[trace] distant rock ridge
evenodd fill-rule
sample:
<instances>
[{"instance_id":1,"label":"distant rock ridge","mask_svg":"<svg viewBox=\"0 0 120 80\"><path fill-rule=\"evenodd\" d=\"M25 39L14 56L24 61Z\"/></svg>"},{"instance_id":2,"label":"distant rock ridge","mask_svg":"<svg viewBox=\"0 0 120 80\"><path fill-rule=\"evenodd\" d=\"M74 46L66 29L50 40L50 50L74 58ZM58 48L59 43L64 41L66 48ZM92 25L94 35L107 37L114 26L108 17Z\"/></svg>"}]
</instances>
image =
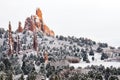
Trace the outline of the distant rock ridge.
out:
<instances>
[{"instance_id":1,"label":"distant rock ridge","mask_svg":"<svg viewBox=\"0 0 120 80\"><path fill-rule=\"evenodd\" d=\"M40 9L38 7L36 10L36 15L31 15L31 17L27 17L25 21L24 29L32 31L32 32L36 30L41 31L46 35L49 36L54 36L55 35L54 31L49 29L49 28L44 22L42 17L42 13ZM19 26L19 29L18 28L19 32L21 32L21 30L19 30L21 28Z\"/></svg>"}]
</instances>

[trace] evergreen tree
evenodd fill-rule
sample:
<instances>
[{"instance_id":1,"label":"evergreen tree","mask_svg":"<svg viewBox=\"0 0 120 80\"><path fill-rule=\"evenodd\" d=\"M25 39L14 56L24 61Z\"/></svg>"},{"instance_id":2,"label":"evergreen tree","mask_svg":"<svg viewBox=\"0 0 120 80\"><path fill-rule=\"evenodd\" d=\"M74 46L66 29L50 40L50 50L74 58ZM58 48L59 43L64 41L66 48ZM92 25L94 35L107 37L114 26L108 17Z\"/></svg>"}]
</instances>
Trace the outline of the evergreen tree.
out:
<instances>
[{"instance_id":1,"label":"evergreen tree","mask_svg":"<svg viewBox=\"0 0 120 80\"><path fill-rule=\"evenodd\" d=\"M55 80L60 80L60 79L58 75L55 75Z\"/></svg>"},{"instance_id":2,"label":"evergreen tree","mask_svg":"<svg viewBox=\"0 0 120 80\"><path fill-rule=\"evenodd\" d=\"M8 58L4 58L3 61L3 62L5 65L6 70L9 70L11 66L11 62L10 61Z\"/></svg>"},{"instance_id":3,"label":"evergreen tree","mask_svg":"<svg viewBox=\"0 0 120 80\"><path fill-rule=\"evenodd\" d=\"M24 74L22 74L20 78L17 80L26 80L24 78Z\"/></svg>"},{"instance_id":4,"label":"evergreen tree","mask_svg":"<svg viewBox=\"0 0 120 80\"><path fill-rule=\"evenodd\" d=\"M101 58L101 60L107 59L108 57L109 56L105 53L102 53Z\"/></svg>"},{"instance_id":5,"label":"evergreen tree","mask_svg":"<svg viewBox=\"0 0 120 80\"><path fill-rule=\"evenodd\" d=\"M32 72L28 74L27 80L35 80L36 78L36 76L35 72Z\"/></svg>"},{"instance_id":6,"label":"evergreen tree","mask_svg":"<svg viewBox=\"0 0 120 80\"><path fill-rule=\"evenodd\" d=\"M92 61L94 61L94 57L92 57Z\"/></svg>"},{"instance_id":7,"label":"evergreen tree","mask_svg":"<svg viewBox=\"0 0 120 80\"><path fill-rule=\"evenodd\" d=\"M5 71L5 65L1 60L0 65L0 71Z\"/></svg>"},{"instance_id":8,"label":"evergreen tree","mask_svg":"<svg viewBox=\"0 0 120 80\"><path fill-rule=\"evenodd\" d=\"M104 50L100 47L98 47L97 50L98 53L102 52Z\"/></svg>"},{"instance_id":9,"label":"evergreen tree","mask_svg":"<svg viewBox=\"0 0 120 80\"><path fill-rule=\"evenodd\" d=\"M54 74L52 74L49 79L50 80L60 80L60 77L58 75Z\"/></svg>"},{"instance_id":10,"label":"evergreen tree","mask_svg":"<svg viewBox=\"0 0 120 80\"><path fill-rule=\"evenodd\" d=\"M87 53L83 53L82 58L83 56L83 61L87 61L88 60L88 56Z\"/></svg>"},{"instance_id":11,"label":"evergreen tree","mask_svg":"<svg viewBox=\"0 0 120 80\"><path fill-rule=\"evenodd\" d=\"M89 55L94 56L94 51L91 49L89 53Z\"/></svg>"},{"instance_id":12,"label":"evergreen tree","mask_svg":"<svg viewBox=\"0 0 120 80\"><path fill-rule=\"evenodd\" d=\"M9 71L11 70L7 71L7 76L5 80L13 80L13 75L11 71Z\"/></svg>"},{"instance_id":13,"label":"evergreen tree","mask_svg":"<svg viewBox=\"0 0 120 80\"><path fill-rule=\"evenodd\" d=\"M103 78L101 74L96 74L95 80L103 80Z\"/></svg>"},{"instance_id":14,"label":"evergreen tree","mask_svg":"<svg viewBox=\"0 0 120 80\"><path fill-rule=\"evenodd\" d=\"M116 76L111 76L110 75L109 80L118 80L120 79Z\"/></svg>"},{"instance_id":15,"label":"evergreen tree","mask_svg":"<svg viewBox=\"0 0 120 80\"><path fill-rule=\"evenodd\" d=\"M3 72L0 76L0 80L5 80L5 74Z\"/></svg>"}]
</instances>

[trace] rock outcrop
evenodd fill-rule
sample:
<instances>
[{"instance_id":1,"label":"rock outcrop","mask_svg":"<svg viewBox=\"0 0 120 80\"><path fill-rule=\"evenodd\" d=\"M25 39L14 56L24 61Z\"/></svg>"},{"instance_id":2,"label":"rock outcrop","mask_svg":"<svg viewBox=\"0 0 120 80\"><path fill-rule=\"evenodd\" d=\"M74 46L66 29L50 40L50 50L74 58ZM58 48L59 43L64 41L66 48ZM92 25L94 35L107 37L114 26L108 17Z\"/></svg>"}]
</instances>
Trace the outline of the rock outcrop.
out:
<instances>
[{"instance_id":1,"label":"rock outcrop","mask_svg":"<svg viewBox=\"0 0 120 80\"><path fill-rule=\"evenodd\" d=\"M8 55L9 55L13 53L13 48L14 42L13 44L14 41L12 36L12 32L11 23L10 21L9 24L8 29L9 27L8 32L8 46L9 44Z\"/></svg>"},{"instance_id":2,"label":"rock outcrop","mask_svg":"<svg viewBox=\"0 0 120 80\"><path fill-rule=\"evenodd\" d=\"M50 36L54 36L55 34L53 30L50 30Z\"/></svg>"},{"instance_id":3,"label":"rock outcrop","mask_svg":"<svg viewBox=\"0 0 120 80\"><path fill-rule=\"evenodd\" d=\"M30 30L33 31L37 28L36 27L34 23L34 19L32 18L34 16L29 17L26 19L24 29Z\"/></svg>"},{"instance_id":4,"label":"rock outcrop","mask_svg":"<svg viewBox=\"0 0 120 80\"><path fill-rule=\"evenodd\" d=\"M17 32L22 32L23 30L22 26L21 25L21 21L20 23L19 21L18 26Z\"/></svg>"},{"instance_id":5,"label":"rock outcrop","mask_svg":"<svg viewBox=\"0 0 120 80\"><path fill-rule=\"evenodd\" d=\"M31 15L33 16L29 17L25 20L25 24L24 29L31 30L31 31L35 31L36 30L41 31L46 35L50 36L54 36L55 35L54 31L49 29L49 28L44 22L42 17L42 13L40 9L38 8L36 11L36 15Z\"/></svg>"},{"instance_id":6,"label":"rock outcrop","mask_svg":"<svg viewBox=\"0 0 120 80\"><path fill-rule=\"evenodd\" d=\"M36 10L36 14L39 18L40 19L42 20L42 13L40 9L38 7Z\"/></svg>"}]
</instances>

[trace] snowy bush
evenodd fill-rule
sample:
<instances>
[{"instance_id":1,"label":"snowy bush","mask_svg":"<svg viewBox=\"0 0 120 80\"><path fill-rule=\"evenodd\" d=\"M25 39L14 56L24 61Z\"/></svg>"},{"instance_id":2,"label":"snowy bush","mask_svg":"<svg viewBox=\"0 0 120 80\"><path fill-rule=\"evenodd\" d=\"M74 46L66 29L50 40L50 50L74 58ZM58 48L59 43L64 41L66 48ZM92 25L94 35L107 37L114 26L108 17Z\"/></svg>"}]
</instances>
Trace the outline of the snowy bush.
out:
<instances>
[{"instance_id":1,"label":"snowy bush","mask_svg":"<svg viewBox=\"0 0 120 80\"><path fill-rule=\"evenodd\" d=\"M101 58L101 60L107 59L108 57L109 56L105 53L102 53Z\"/></svg>"}]
</instances>

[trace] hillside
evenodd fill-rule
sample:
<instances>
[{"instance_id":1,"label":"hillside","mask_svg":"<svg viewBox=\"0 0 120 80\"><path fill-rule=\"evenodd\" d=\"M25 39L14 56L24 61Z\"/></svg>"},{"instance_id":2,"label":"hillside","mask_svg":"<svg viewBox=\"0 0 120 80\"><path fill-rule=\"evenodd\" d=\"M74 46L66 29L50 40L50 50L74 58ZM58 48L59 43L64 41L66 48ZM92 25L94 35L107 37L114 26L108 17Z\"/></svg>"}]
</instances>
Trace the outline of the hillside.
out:
<instances>
[{"instance_id":1,"label":"hillside","mask_svg":"<svg viewBox=\"0 0 120 80\"><path fill-rule=\"evenodd\" d=\"M46 79L55 80L57 79L50 79L56 76L60 78L61 76L62 80L73 80L75 79L72 79L72 76L76 76L74 72L78 72L80 77L81 77L82 73L84 73L84 76L92 70L92 71L97 70L104 76L108 73L106 73L102 74L104 72L101 71L103 71L108 72L106 70L110 68L107 68L112 66L111 70L115 69L116 74L111 72L109 73L111 74L119 77L120 73L120 50L110 46L106 43L98 43L90 39L81 37L79 38L72 36L65 37L61 35L60 36L56 35L55 37L55 33L47 27L42 18L42 13L39 8L36 11L36 15L32 15L32 16L26 19L24 28L21 27L21 22L19 22L19 24L18 28L14 33L12 30L12 26L10 22L9 21L8 30L6 31L2 28L0 28L0 68L1 74L4 76L0 76L0 77L5 78L4 75L8 78L8 80L13 77L15 79L13 80L18 80L18 78L20 78L19 80L23 80L22 77L26 78L26 80L34 80L36 77L36 80L42 80ZM104 70L100 71L99 69L99 65ZM95 69L93 65L98 65ZM94 79L94 77L89 77L92 79Z\"/></svg>"}]
</instances>

